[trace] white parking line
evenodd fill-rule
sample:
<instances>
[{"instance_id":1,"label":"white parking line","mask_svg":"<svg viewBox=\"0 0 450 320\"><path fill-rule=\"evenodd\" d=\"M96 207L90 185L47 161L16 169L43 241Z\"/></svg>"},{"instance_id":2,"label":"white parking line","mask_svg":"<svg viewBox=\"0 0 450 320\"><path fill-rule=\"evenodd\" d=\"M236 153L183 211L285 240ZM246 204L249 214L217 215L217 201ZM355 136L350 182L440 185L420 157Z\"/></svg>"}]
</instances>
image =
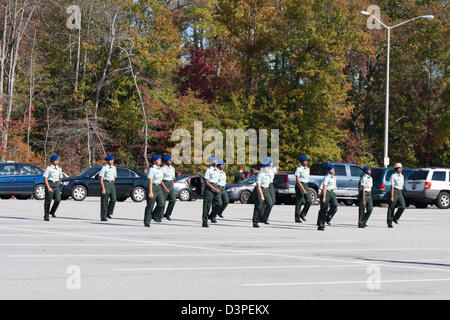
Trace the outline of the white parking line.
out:
<instances>
[{"instance_id":1,"label":"white parking line","mask_svg":"<svg viewBox=\"0 0 450 320\"><path fill-rule=\"evenodd\" d=\"M286 283L255 283L251 284L247 283L241 286L287 286L310 285L328 285L351 284L367 284L367 280L362 281L358 280L356 281L337 281L331 282L333 281L325 282L308 282ZM399 283L422 282L439 282L450 281L450 278L441 278L437 279L410 279L388 280L380 280L379 283Z\"/></svg>"}]
</instances>

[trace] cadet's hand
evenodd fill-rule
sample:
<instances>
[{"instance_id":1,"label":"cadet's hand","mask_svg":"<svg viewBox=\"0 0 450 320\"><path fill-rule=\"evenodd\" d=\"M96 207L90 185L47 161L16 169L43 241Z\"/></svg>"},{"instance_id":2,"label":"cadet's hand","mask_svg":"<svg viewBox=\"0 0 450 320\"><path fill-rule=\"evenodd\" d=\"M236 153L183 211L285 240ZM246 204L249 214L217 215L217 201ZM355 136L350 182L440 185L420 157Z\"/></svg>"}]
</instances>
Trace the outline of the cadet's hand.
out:
<instances>
[{"instance_id":1,"label":"cadet's hand","mask_svg":"<svg viewBox=\"0 0 450 320\"><path fill-rule=\"evenodd\" d=\"M214 191L218 194L222 191L218 189L217 189Z\"/></svg>"},{"instance_id":2,"label":"cadet's hand","mask_svg":"<svg viewBox=\"0 0 450 320\"><path fill-rule=\"evenodd\" d=\"M170 193L170 190L169 189L165 189L166 194L167 193Z\"/></svg>"},{"instance_id":3,"label":"cadet's hand","mask_svg":"<svg viewBox=\"0 0 450 320\"><path fill-rule=\"evenodd\" d=\"M50 187L48 187L48 192L53 192L53 189Z\"/></svg>"},{"instance_id":4,"label":"cadet's hand","mask_svg":"<svg viewBox=\"0 0 450 320\"><path fill-rule=\"evenodd\" d=\"M325 203L326 199L327 198L322 198L322 203Z\"/></svg>"},{"instance_id":5,"label":"cadet's hand","mask_svg":"<svg viewBox=\"0 0 450 320\"><path fill-rule=\"evenodd\" d=\"M262 201L265 201L265 197L263 195L261 198Z\"/></svg>"},{"instance_id":6,"label":"cadet's hand","mask_svg":"<svg viewBox=\"0 0 450 320\"><path fill-rule=\"evenodd\" d=\"M102 190L102 194L106 194L106 190L103 188Z\"/></svg>"},{"instance_id":7,"label":"cadet's hand","mask_svg":"<svg viewBox=\"0 0 450 320\"><path fill-rule=\"evenodd\" d=\"M366 201L364 199L362 202L363 205L366 205Z\"/></svg>"},{"instance_id":8,"label":"cadet's hand","mask_svg":"<svg viewBox=\"0 0 450 320\"><path fill-rule=\"evenodd\" d=\"M149 194L149 198L153 198L154 194L153 196L153 192L150 192Z\"/></svg>"},{"instance_id":9,"label":"cadet's hand","mask_svg":"<svg viewBox=\"0 0 450 320\"><path fill-rule=\"evenodd\" d=\"M393 204L394 201L394 197L391 197L390 200Z\"/></svg>"}]
</instances>

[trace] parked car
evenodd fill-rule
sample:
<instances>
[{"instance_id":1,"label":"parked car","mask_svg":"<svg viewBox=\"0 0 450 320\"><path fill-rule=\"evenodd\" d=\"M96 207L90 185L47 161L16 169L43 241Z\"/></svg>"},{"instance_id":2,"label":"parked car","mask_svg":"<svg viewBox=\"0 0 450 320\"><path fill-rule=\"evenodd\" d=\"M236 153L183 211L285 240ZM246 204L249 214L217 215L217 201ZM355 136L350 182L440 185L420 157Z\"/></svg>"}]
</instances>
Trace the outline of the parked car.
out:
<instances>
[{"instance_id":1,"label":"parked car","mask_svg":"<svg viewBox=\"0 0 450 320\"><path fill-rule=\"evenodd\" d=\"M333 163L335 168L335 173L337 184L337 188L335 192L337 200L351 206L355 203L357 203L358 195L358 186L360 178L364 173L362 169L359 165L350 163ZM310 177L308 185L318 194L323 181L324 176L326 172L325 168L326 162L321 162L319 163L313 163L310 168Z\"/></svg>"},{"instance_id":2,"label":"parked car","mask_svg":"<svg viewBox=\"0 0 450 320\"><path fill-rule=\"evenodd\" d=\"M426 168L417 170L410 174L405 183L404 193L407 201L409 201L419 208L425 208L430 204L434 204L441 209L448 209L450 205L450 169L446 168Z\"/></svg>"},{"instance_id":3,"label":"parked car","mask_svg":"<svg viewBox=\"0 0 450 320\"><path fill-rule=\"evenodd\" d=\"M296 179L294 174L291 174L280 172L275 175L274 180L274 184L276 199L276 204L295 204L296 196L295 189ZM309 188L309 191L313 205L318 204L318 195L317 191L313 188Z\"/></svg>"},{"instance_id":4,"label":"parked car","mask_svg":"<svg viewBox=\"0 0 450 320\"><path fill-rule=\"evenodd\" d=\"M389 183L391 177L394 172L394 168L372 168L373 187L372 188L372 197L374 205L379 205L382 203L388 203L390 197L391 187ZM408 168L403 168L402 173L404 176L405 181L410 174L415 170Z\"/></svg>"},{"instance_id":5,"label":"parked car","mask_svg":"<svg viewBox=\"0 0 450 320\"><path fill-rule=\"evenodd\" d=\"M43 200L45 197L45 190L43 174L44 170L32 164L22 163L7 162L5 163L0 163L0 198L4 199L8 199L13 196L18 199L27 199L33 196L38 200Z\"/></svg>"},{"instance_id":6,"label":"parked car","mask_svg":"<svg viewBox=\"0 0 450 320\"><path fill-rule=\"evenodd\" d=\"M189 201L194 200L198 198L203 198L206 184L203 176L196 174L190 174L186 175L182 175L176 178L174 182L174 190L178 199L182 201Z\"/></svg>"},{"instance_id":7,"label":"parked car","mask_svg":"<svg viewBox=\"0 0 450 320\"><path fill-rule=\"evenodd\" d=\"M227 191L230 203L232 203L239 200L241 203L246 204L252 192L256 185L257 174L246 179L239 183L235 184L227 185L226 187L226 191Z\"/></svg>"},{"instance_id":8,"label":"parked car","mask_svg":"<svg viewBox=\"0 0 450 320\"><path fill-rule=\"evenodd\" d=\"M62 200L71 197L76 201L83 201L86 197L97 196L97 197L101 195L101 187L99 174L102 166L98 166L89 169L72 178L66 178L62 180ZM145 198L146 188L148 184L148 180L145 174L127 167L121 166L117 166L117 177L115 181L115 184L117 192L117 201L121 202L126 200L130 196L134 202L142 202Z\"/></svg>"}]
</instances>

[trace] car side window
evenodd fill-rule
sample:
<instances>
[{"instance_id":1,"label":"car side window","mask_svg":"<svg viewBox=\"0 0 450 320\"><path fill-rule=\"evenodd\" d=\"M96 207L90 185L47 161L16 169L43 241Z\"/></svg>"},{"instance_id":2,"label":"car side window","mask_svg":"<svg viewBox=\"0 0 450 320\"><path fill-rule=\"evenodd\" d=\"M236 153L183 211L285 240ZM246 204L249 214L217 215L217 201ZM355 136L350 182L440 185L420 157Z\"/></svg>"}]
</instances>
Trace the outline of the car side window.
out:
<instances>
[{"instance_id":1,"label":"car side window","mask_svg":"<svg viewBox=\"0 0 450 320\"><path fill-rule=\"evenodd\" d=\"M432 180L435 181L445 181L446 172L444 171L435 171L434 173L433 171Z\"/></svg>"},{"instance_id":2,"label":"car side window","mask_svg":"<svg viewBox=\"0 0 450 320\"><path fill-rule=\"evenodd\" d=\"M120 178L129 178L130 176L130 171L126 169L122 168L118 168L117 171L117 177Z\"/></svg>"},{"instance_id":3,"label":"car side window","mask_svg":"<svg viewBox=\"0 0 450 320\"><path fill-rule=\"evenodd\" d=\"M344 165L335 165L335 175L338 176L347 176L346 169Z\"/></svg>"},{"instance_id":4,"label":"car side window","mask_svg":"<svg viewBox=\"0 0 450 320\"><path fill-rule=\"evenodd\" d=\"M363 172L361 168L357 166L350 166L351 174L352 177L361 177L363 174Z\"/></svg>"},{"instance_id":5,"label":"car side window","mask_svg":"<svg viewBox=\"0 0 450 320\"><path fill-rule=\"evenodd\" d=\"M20 175L38 175L38 174L37 170L33 167L29 165L21 165L20 168Z\"/></svg>"},{"instance_id":6,"label":"car side window","mask_svg":"<svg viewBox=\"0 0 450 320\"><path fill-rule=\"evenodd\" d=\"M17 165L11 164L4 164L0 166L0 176L5 176L18 175L19 173L17 169Z\"/></svg>"}]
</instances>

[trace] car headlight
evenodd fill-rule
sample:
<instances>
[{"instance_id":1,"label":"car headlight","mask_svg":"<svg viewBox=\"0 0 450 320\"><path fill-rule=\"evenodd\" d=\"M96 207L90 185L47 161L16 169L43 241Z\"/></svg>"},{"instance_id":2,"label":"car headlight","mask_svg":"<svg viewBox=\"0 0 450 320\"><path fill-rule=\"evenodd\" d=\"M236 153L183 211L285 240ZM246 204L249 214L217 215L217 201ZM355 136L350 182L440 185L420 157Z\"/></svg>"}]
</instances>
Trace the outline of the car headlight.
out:
<instances>
[{"instance_id":1,"label":"car headlight","mask_svg":"<svg viewBox=\"0 0 450 320\"><path fill-rule=\"evenodd\" d=\"M228 192L232 192L236 191L236 188L231 188L227 189Z\"/></svg>"},{"instance_id":2,"label":"car headlight","mask_svg":"<svg viewBox=\"0 0 450 320\"><path fill-rule=\"evenodd\" d=\"M70 182L69 181L65 181L61 183L63 186L67 186Z\"/></svg>"}]
</instances>

